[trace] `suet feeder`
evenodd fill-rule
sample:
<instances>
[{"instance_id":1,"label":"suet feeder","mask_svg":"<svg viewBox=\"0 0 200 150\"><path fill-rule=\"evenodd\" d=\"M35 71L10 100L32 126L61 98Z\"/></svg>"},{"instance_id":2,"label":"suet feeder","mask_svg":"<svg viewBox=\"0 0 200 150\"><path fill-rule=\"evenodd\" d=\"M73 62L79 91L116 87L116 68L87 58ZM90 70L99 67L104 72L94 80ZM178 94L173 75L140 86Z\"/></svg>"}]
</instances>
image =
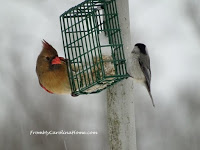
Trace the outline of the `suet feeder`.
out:
<instances>
[{"instance_id":1,"label":"suet feeder","mask_svg":"<svg viewBox=\"0 0 200 150\"><path fill-rule=\"evenodd\" d=\"M85 1L63 13L60 17L61 30L64 49L65 56L68 61L68 69L69 79L71 87L72 95L79 95L84 94L97 93L118 82L130 76L127 73L125 56L124 55L123 45L121 36L121 32L119 24L116 2L116 0L85 0Z\"/></svg>"}]
</instances>

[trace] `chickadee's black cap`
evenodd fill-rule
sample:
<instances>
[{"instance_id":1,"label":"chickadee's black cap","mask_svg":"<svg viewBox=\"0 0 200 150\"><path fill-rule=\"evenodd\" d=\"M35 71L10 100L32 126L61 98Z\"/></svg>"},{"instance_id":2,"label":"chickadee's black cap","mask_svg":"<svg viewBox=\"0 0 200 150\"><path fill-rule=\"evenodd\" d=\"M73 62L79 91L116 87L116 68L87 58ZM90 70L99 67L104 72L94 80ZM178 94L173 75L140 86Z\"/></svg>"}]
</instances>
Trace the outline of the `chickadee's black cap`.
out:
<instances>
[{"instance_id":1,"label":"chickadee's black cap","mask_svg":"<svg viewBox=\"0 0 200 150\"><path fill-rule=\"evenodd\" d=\"M141 53L146 54L147 54L146 49L146 45L142 43L138 43L134 45L137 46L140 50Z\"/></svg>"}]
</instances>

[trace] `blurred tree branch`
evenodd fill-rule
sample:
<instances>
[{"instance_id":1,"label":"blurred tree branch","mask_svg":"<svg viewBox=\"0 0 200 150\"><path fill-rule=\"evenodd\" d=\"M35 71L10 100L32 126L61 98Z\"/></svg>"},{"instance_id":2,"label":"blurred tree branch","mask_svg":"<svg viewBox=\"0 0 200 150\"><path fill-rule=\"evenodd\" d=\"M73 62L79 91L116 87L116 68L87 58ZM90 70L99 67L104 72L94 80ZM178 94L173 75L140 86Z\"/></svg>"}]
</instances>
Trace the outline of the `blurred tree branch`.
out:
<instances>
[{"instance_id":1,"label":"blurred tree branch","mask_svg":"<svg viewBox=\"0 0 200 150\"><path fill-rule=\"evenodd\" d=\"M200 1L194 0L190 1L187 1L185 4L186 9L188 17L190 18L193 23L194 27L195 28L197 32L196 32L200 37L200 11L199 7L200 5Z\"/></svg>"}]
</instances>

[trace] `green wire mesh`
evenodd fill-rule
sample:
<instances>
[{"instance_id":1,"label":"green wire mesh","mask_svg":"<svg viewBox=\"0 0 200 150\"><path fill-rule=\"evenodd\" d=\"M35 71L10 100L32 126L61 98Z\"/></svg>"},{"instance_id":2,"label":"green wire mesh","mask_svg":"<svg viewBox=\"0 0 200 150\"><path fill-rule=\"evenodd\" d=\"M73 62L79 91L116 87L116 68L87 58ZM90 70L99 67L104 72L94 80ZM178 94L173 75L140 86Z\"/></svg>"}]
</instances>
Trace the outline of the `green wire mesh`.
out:
<instances>
[{"instance_id":1,"label":"green wire mesh","mask_svg":"<svg viewBox=\"0 0 200 150\"><path fill-rule=\"evenodd\" d=\"M64 49L65 57L68 61L68 69L69 79L71 87L72 95L88 94L93 93L97 93L118 82L130 76L127 74L126 65L126 61L125 59L121 34L118 17L116 2L115 0L87 0L63 13L60 17L60 23Z\"/></svg>"}]
</instances>

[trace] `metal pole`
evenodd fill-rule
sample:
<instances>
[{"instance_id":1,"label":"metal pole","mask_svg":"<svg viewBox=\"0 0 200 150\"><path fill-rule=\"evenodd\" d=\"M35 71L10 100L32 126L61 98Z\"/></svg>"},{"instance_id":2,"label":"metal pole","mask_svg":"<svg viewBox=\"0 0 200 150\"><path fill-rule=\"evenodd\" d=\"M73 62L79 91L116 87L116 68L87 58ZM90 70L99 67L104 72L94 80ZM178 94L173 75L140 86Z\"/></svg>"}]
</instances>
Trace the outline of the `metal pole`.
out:
<instances>
[{"instance_id":1,"label":"metal pole","mask_svg":"<svg viewBox=\"0 0 200 150\"><path fill-rule=\"evenodd\" d=\"M134 106L133 99L134 91L133 87L133 83L131 79L126 79L108 89L107 94L107 101L108 131L110 150L136 150L136 141L135 120ZM129 12L129 7L128 0L116 0L119 17L119 21L122 35L122 38L124 46L124 50L127 61L127 67L129 71L131 64L129 64L129 56L131 53L132 48L131 41L130 31Z\"/></svg>"}]
</instances>

